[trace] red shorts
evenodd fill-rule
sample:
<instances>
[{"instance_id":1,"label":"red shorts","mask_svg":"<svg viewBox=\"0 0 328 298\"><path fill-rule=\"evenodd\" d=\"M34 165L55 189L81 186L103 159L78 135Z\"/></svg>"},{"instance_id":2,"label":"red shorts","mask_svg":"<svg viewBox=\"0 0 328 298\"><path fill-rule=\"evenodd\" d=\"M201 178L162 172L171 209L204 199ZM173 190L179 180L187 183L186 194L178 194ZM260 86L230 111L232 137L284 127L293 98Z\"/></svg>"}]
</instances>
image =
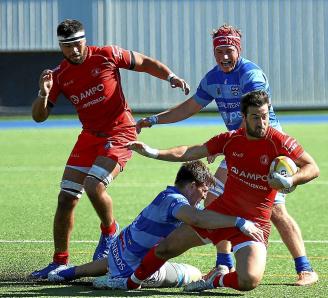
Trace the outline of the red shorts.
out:
<instances>
[{"instance_id":1,"label":"red shorts","mask_svg":"<svg viewBox=\"0 0 328 298\"><path fill-rule=\"evenodd\" d=\"M233 247L241 243L249 241L256 241L252 238L247 236L241 232L238 228L234 227L213 229L213 230L194 227L192 227L203 240L212 242L214 245L223 240L231 241ZM269 220L267 221L255 221L260 225L259 227L263 232L265 241L264 243L266 247L268 244L268 240L270 233L271 225ZM235 216L239 215L228 214L224 211L224 207L218 198L211 203L211 204L206 207L207 210L210 210L215 212ZM251 220L254 222L254 220L250 219Z\"/></svg>"},{"instance_id":2,"label":"red shorts","mask_svg":"<svg viewBox=\"0 0 328 298\"><path fill-rule=\"evenodd\" d=\"M232 227L230 228L221 228L213 230L201 229L202 228L193 227L193 228L200 237L206 242L210 241L211 242L215 245L219 242L223 240L231 241L232 247L233 247L241 243L249 241L255 241L254 239L249 237L245 235L237 228Z\"/></svg>"},{"instance_id":3,"label":"red shorts","mask_svg":"<svg viewBox=\"0 0 328 298\"><path fill-rule=\"evenodd\" d=\"M81 167L91 167L98 156L102 156L107 157L119 163L122 169L123 169L128 160L132 157L132 151L125 147L126 144L137 139L136 134L135 127L128 127L116 128L111 131L104 133L96 133L85 131L83 130L79 136L77 141L67 161L67 165Z\"/></svg>"}]
</instances>

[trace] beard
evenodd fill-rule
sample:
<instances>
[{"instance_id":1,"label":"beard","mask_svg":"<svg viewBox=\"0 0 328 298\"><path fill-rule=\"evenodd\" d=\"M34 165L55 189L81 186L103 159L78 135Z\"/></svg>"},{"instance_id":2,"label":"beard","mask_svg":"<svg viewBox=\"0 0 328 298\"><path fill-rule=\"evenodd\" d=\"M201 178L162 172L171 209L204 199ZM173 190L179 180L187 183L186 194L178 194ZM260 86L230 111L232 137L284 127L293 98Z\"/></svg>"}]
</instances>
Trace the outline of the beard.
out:
<instances>
[{"instance_id":1,"label":"beard","mask_svg":"<svg viewBox=\"0 0 328 298\"><path fill-rule=\"evenodd\" d=\"M246 122L246 131L249 136L256 138L262 138L266 135L267 129L267 127L263 128L261 127L257 127L254 129L251 128L247 121Z\"/></svg>"},{"instance_id":2,"label":"beard","mask_svg":"<svg viewBox=\"0 0 328 298\"><path fill-rule=\"evenodd\" d=\"M62 53L64 58L71 64L76 65L82 64L84 61L86 57L86 54L82 54L78 57L71 58L67 56Z\"/></svg>"}]
</instances>

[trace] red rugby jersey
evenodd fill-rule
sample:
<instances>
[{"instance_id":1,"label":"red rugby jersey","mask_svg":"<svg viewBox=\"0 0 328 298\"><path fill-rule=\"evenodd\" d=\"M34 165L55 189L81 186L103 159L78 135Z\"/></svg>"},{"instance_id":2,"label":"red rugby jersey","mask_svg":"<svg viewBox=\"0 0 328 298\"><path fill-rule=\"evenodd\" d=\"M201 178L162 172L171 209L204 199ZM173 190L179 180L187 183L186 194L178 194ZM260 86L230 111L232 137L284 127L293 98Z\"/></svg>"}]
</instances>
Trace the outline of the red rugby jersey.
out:
<instances>
[{"instance_id":1,"label":"red rugby jersey","mask_svg":"<svg viewBox=\"0 0 328 298\"><path fill-rule=\"evenodd\" d=\"M294 138L284 134L269 126L266 136L262 139L252 140L247 139L244 127L235 131L227 132L214 137L205 143L211 155L220 153L225 155L228 172L228 177L223 194L221 197L218 211L226 214L238 216L255 221L262 222L267 222L271 215L271 211L276 191L269 187L268 182L267 183L270 164L274 158L280 155L284 155L289 157L294 160L300 157L304 151Z\"/></svg>"},{"instance_id":2,"label":"red rugby jersey","mask_svg":"<svg viewBox=\"0 0 328 298\"><path fill-rule=\"evenodd\" d=\"M122 121L134 122L132 117L119 117L126 110L130 115L131 111L125 99L122 88L119 68L123 68L128 69L133 68L132 53L117 46L112 45L103 47L87 46L88 52L85 60L82 64L74 65L65 60L53 71L53 86L49 95L49 100L51 104L55 104L59 94L63 93L65 96L74 106L84 129L95 131L110 131L115 125L120 124L120 118L126 119Z\"/></svg>"}]
</instances>

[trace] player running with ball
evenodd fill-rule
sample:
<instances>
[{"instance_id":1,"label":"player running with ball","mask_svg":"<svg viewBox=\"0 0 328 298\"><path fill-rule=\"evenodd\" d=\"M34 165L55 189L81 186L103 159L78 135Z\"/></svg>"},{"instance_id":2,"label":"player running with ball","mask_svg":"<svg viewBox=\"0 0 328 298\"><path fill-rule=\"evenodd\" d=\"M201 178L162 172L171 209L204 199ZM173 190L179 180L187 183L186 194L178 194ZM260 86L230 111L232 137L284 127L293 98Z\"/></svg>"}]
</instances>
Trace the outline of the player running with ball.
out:
<instances>
[{"instance_id":1,"label":"player running with ball","mask_svg":"<svg viewBox=\"0 0 328 298\"><path fill-rule=\"evenodd\" d=\"M140 142L134 142L130 144L130 148L145 156L168 161L184 161L193 160L223 153L227 162L228 176L224 192L219 200L214 201L205 209L233 216L237 215L259 224L264 234L264 241L255 241L235 228L222 228L211 230L196 227L182 226L161 242L157 248L146 255L143 262L126 282L113 279L112 284L118 288L137 288L141 282L159 268L169 259L179 255L192 247L202 245L209 242L215 244L222 240L227 240L231 241L236 260L236 271L230 273L227 266L222 266L220 270L214 271L201 280L186 286L185 291L201 291L218 287L228 287L243 291L251 290L258 286L263 276L266 262L266 249L270 232L270 218L277 189L286 188L306 183L315 178L319 175L319 168L311 156L299 145L295 139L269 126L269 97L265 91L253 91L243 96L241 103L241 110L245 127L218 135L203 144L191 146L181 146L163 150L154 149ZM280 175L276 175L272 178L268 177L271 160L280 155L287 156L293 160L299 168L298 172L290 179Z\"/></svg>"}]
</instances>

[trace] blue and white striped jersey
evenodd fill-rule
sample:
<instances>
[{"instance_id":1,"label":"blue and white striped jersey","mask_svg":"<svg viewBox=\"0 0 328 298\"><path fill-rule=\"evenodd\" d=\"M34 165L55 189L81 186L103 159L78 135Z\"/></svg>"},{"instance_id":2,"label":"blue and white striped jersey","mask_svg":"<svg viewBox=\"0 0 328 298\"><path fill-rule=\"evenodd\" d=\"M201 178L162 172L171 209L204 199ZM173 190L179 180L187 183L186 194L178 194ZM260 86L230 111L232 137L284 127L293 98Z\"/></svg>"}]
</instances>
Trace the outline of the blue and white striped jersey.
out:
<instances>
[{"instance_id":1,"label":"blue and white striped jersey","mask_svg":"<svg viewBox=\"0 0 328 298\"><path fill-rule=\"evenodd\" d=\"M240 104L242 95L255 90L264 90L270 95L270 89L267 78L262 70L254 63L246 59L241 57L238 61L234 70L229 73L224 73L218 65L208 72L201 81L195 94L193 97L196 101L196 102L204 107L214 100L217 104L218 110L222 117L228 130L234 130L240 127L242 120L242 115L240 111ZM269 118L270 120L270 125L281 130L279 122L271 105Z\"/></svg>"},{"instance_id":2,"label":"blue and white striped jersey","mask_svg":"<svg viewBox=\"0 0 328 298\"><path fill-rule=\"evenodd\" d=\"M181 194L176 187L168 186L166 190L162 191L137 217L131 224L121 231L121 232L111 244L108 259L109 267L112 277L123 277L130 276L139 265L145 254L156 244L162 239L169 235L172 231L178 227L181 223L175 216L179 209L183 206L190 205L186 197Z\"/></svg>"}]
</instances>

